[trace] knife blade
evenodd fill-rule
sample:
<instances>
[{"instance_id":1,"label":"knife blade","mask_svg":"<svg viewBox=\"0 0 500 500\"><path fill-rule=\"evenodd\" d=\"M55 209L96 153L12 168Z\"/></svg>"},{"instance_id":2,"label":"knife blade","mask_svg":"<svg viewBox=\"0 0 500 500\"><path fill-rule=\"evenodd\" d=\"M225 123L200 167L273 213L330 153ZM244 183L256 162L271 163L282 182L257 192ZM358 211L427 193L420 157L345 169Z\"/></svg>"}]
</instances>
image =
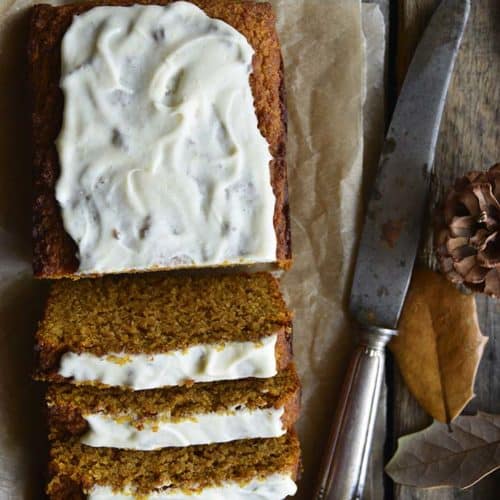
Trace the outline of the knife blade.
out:
<instances>
[{"instance_id":1,"label":"knife blade","mask_svg":"<svg viewBox=\"0 0 500 500\"><path fill-rule=\"evenodd\" d=\"M409 285L419 245L436 145L450 80L470 9L470 0L442 0L431 20L417 48L411 63L390 124L381 156L377 175L367 210L356 262L349 307L352 317L359 326L359 343L354 353L343 387L334 422L329 436L314 495L314 500L348 500L361 498L366 472L385 360L385 346L396 330Z\"/></svg>"},{"instance_id":2,"label":"knife blade","mask_svg":"<svg viewBox=\"0 0 500 500\"><path fill-rule=\"evenodd\" d=\"M393 328L397 325L409 284L419 244L436 144L448 87L465 23L468 2L461 0L445 0L433 16L411 64L392 119L384 146L374 187L368 207L356 263L350 302L350 314L362 324Z\"/></svg>"}]
</instances>

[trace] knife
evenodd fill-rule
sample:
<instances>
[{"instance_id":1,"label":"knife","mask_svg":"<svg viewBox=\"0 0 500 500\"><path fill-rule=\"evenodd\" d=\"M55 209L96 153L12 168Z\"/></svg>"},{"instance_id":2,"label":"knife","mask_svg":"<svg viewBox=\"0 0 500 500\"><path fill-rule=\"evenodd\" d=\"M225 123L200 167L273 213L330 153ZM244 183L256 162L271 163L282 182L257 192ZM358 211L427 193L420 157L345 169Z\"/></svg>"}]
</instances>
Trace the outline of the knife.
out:
<instances>
[{"instance_id":1,"label":"knife","mask_svg":"<svg viewBox=\"0 0 500 500\"><path fill-rule=\"evenodd\" d=\"M374 186L368 205L356 262L349 309L358 331L359 337L342 390L339 404L327 443L313 499L318 500L352 500L361 498L365 479L384 369L386 344L397 332L397 326L410 281L420 241L430 183L430 177L443 109L452 72L470 9L470 0L443 0L434 14L417 48L397 103L384 145Z\"/></svg>"}]
</instances>

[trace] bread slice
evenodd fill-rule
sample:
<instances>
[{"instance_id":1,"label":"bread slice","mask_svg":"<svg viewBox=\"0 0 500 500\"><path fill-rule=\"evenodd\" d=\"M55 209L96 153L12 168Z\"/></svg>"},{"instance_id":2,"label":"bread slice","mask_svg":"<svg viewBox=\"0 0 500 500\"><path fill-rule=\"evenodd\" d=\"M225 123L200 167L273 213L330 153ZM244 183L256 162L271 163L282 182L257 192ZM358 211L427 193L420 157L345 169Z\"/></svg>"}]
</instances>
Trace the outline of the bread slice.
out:
<instances>
[{"instance_id":1,"label":"bread slice","mask_svg":"<svg viewBox=\"0 0 500 500\"><path fill-rule=\"evenodd\" d=\"M33 268L35 276L43 278L78 277L79 264L77 246L65 230L60 209L55 196L55 187L60 174L60 165L55 143L61 129L64 108L63 95L59 86L61 61L61 41L74 16L100 5L110 5L123 6L135 4L168 4L172 0L108 0L103 2L95 1L60 6L38 5L34 7L31 22L28 56L33 108L32 116L33 132L34 166L33 238L34 250ZM271 182L276 200L274 218L277 246L276 261L280 267L289 267L291 260L290 231L287 186L287 173L285 160L286 126L283 68L278 37L275 28L275 17L269 4L250 1L196 0L195 4L202 8L208 15L226 22L244 35L255 50L252 75L250 81L260 131L269 144L273 159L270 164ZM146 270L160 270L160 266Z\"/></svg>"},{"instance_id":2,"label":"bread slice","mask_svg":"<svg viewBox=\"0 0 500 500\"><path fill-rule=\"evenodd\" d=\"M291 316L280 293L278 281L268 273L243 274L216 276L173 276L163 273L139 275L108 276L98 280L57 280L51 287L43 318L37 332L38 367L36 377L40 380L126 386L135 389L148 389L193 382L204 382L251 377L270 377L286 367L291 359Z\"/></svg>"},{"instance_id":3,"label":"bread slice","mask_svg":"<svg viewBox=\"0 0 500 500\"><path fill-rule=\"evenodd\" d=\"M50 440L61 440L77 436L83 444L96 447L110 447L140 450L150 450L168 447L177 447L225 442L243 439L278 437L291 430L298 416L300 401L300 384L294 366L288 368L271 379L250 379L237 381L195 384L191 387L181 387L133 392L116 388L99 390L92 387L66 384L52 384L48 389L46 397Z\"/></svg>"},{"instance_id":4,"label":"bread slice","mask_svg":"<svg viewBox=\"0 0 500 500\"><path fill-rule=\"evenodd\" d=\"M283 498L296 492L293 482L297 480L300 464L300 447L295 433L289 433L279 438L270 439L242 440L230 443L180 448L170 448L154 451L135 451L106 448L93 448L80 444L75 438L65 442L54 442L51 448L49 470L50 478L46 492L52 500L73 499L110 499L122 492L120 499L146 498L150 495L163 493L162 498L184 494L188 499L190 494L211 492L214 498L225 498L223 491L229 489L257 493L259 488L271 484L281 487L281 497L277 490L274 498Z\"/></svg>"}]
</instances>

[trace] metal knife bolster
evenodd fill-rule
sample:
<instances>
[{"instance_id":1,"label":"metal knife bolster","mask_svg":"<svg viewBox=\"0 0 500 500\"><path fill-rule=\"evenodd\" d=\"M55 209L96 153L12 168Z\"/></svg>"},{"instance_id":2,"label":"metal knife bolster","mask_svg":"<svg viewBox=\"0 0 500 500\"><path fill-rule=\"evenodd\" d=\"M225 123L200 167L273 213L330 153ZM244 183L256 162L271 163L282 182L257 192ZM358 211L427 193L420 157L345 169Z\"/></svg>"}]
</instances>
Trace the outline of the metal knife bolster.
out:
<instances>
[{"instance_id":1,"label":"metal knife bolster","mask_svg":"<svg viewBox=\"0 0 500 500\"><path fill-rule=\"evenodd\" d=\"M321 480L314 500L340 499L361 499L369 458L369 444L372 440L377 407L383 378L385 361L385 348L387 343L398 332L394 330L372 327L360 327L358 345L354 352L340 398L334 423L331 429L320 474Z\"/></svg>"}]
</instances>

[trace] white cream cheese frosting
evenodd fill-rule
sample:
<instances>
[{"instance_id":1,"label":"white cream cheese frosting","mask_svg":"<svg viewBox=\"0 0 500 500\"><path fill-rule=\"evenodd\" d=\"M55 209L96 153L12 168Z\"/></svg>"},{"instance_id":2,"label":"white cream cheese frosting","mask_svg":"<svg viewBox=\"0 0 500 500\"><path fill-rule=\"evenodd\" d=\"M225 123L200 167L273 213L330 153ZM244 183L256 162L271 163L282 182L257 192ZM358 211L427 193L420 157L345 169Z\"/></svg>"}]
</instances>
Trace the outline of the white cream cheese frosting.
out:
<instances>
[{"instance_id":1,"label":"white cream cheese frosting","mask_svg":"<svg viewBox=\"0 0 500 500\"><path fill-rule=\"evenodd\" d=\"M228 442L241 439L270 438L282 436L285 432L281 418L284 412L283 408L268 408L251 410L247 408L236 408L227 413L210 413L193 415L190 419L173 420L161 414L153 420L142 425L138 428L127 418L101 414L91 414L83 416L89 426L88 431L80 438L83 444L94 447L109 447L136 450L152 450L167 447L178 447Z\"/></svg>"},{"instance_id":2,"label":"white cream cheese frosting","mask_svg":"<svg viewBox=\"0 0 500 500\"><path fill-rule=\"evenodd\" d=\"M249 81L254 51L244 36L224 22L210 18L192 3L179 1L167 6L96 7L75 17L62 42L62 70L61 85L64 95L63 127L56 142L62 171L55 190L65 229L77 244L80 274L142 270L154 267L175 267L275 261L277 243L273 220L275 201L270 180L270 147L259 130Z\"/></svg>"},{"instance_id":3,"label":"white cream cheese frosting","mask_svg":"<svg viewBox=\"0 0 500 500\"><path fill-rule=\"evenodd\" d=\"M166 489L163 491L155 492L139 498L146 500L192 500L195 498L201 500L282 500L289 496L294 496L298 488L290 475L275 473L263 479L255 479L248 483L240 485L234 482L227 482L220 486L207 488L195 493L191 492L183 492L177 489ZM136 498L131 491L120 493L113 492L109 487L96 486L88 493L87 500L131 500Z\"/></svg>"},{"instance_id":4,"label":"white cream cheese frosting","mask_svg":"<svg viewBox=\"0 0 500 500\"><path fill-rule=\"evenodd\" d=\"M135 390L144 390L179 385L189 382L207 382L239 379L251 377L268 378L277 374L276 351L277 333L263 338L258 342L228 342L222 345L197 345L181 350L158 354L131 354L115 353L104 356L97 356L92 354L67 352L61 356L58 374L66 378L71 378L76 382L92 382L112 386L125 386Z\"/></svg>"}]
</instances>

